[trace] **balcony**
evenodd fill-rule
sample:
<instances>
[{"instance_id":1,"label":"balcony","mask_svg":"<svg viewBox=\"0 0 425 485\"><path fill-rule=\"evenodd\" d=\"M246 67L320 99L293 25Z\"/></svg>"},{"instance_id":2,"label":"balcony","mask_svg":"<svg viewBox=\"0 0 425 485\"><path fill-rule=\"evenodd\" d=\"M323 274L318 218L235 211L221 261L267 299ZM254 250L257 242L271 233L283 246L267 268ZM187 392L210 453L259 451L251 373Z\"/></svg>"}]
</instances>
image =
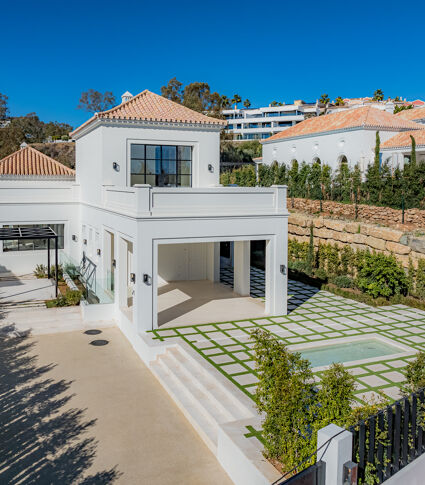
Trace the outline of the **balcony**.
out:
<instances>
[{"instance_id":1,"label":"balcony","mask_svg":"<svg viewBox=\"0 0 425 485\"><path fill-rule=\"evenodd\" d=\"M172 216L176 217L190 215L197 216L201 215L208 216L256 215L287 214L286 205L286 186L273 186L269 188L249 187L218 187L196 188L166 188L152 187L148 185L137 185L132 187L122 187L110 186L104 187L103 200L103 205L107 209L135 217L153 217Z\"/></svg>"}]
</instances>

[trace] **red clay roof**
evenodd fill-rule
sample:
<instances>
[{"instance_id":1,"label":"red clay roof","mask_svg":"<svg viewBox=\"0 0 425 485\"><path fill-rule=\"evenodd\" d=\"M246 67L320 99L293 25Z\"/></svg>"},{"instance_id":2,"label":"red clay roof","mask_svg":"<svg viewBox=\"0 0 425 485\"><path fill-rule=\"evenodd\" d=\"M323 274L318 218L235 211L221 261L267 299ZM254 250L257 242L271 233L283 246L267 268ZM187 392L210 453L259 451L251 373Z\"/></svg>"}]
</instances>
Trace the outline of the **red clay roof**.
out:
<instances>
[{"instance_id":1,"label":"red clay roof","mask_svg":"<svg viewBox=\"0 0 425 485\"><path fill-rule=\"evenodd\" d=\"M283 131L272 136L264 141L276 140L327 132L350 129L351 128L383 129L404 130L423 129L423 126L417 124L411 121L403 119L385 111L369 106L365 106L316 117L310 118Z\"/></svg>"},{"instance_id":2,"label":"red clay roof","mask_svg":"<svg viewBox=\"0 0 425 485\"><path fill-rule=\"evenodd\" d=\"M401 132L395 135L380 145L382 149L399 148L403 148L408 147L410 150L411 144L411 140L410 136L413 136L417 145L425 145L425 129L420 130L408 131Z\"/></svg>"},{"instance_id":3,"label":"red clay roof","mask_svg":"<svg viewBox=\"0 0 425 485\"><path fill-rule=\"evenodd\" d=\"M394 116L408 120L415 121L413 120L425 119L425 107L420 107L416 108L413 108L401 111Z\"/></svg>"},{"instance_id":4,"label":"red clay roof","mask_svg":"<svg viewBox=\"0 0 425 485\"><path fill-rule=\"evenodd\" d=\"M75 176L75 171L67 167L59 162L48 156L29 146L27 146L0 160L0 175L37 176L66 176L71 177Z\"/></svg>"},{"instance_id":5,"label":"red clay roof","mask_svg":"<svg viewBox=\"0 0 425 485\"><path fill-rule=\"evenodd\" d=\"M82 128L97 119L137 120L146 121L174 122L204 124L223 126L227 125L226 121L204 115L147 90L144 91L115 107L103 112L97 113L86 122L71 133L71 136L76 133Z\"/></svg>"}]
</instances>

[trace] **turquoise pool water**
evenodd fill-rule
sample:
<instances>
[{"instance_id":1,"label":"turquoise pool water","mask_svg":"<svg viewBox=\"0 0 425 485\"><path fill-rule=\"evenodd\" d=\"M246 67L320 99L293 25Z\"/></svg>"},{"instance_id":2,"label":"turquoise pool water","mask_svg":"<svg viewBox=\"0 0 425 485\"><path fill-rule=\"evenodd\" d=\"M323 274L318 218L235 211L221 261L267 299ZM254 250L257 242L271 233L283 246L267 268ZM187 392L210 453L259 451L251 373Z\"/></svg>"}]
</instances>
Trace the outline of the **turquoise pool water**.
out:
<instances>
[{"instance_id":1,"label":"turquoise pool water","mask_svg":"<svg viewBox=\"0 0 425 485\"><path fill-rule=\"evenodd\" d=\"M310 349L300 350L302 357L308 359L311 363L313 367L323 366L338 362L341 363L389 355L402 352L400 348L383 342L377 339L367 339L369 340L354 341L349 343L328 345L320 347L315 347Z\"/></svg>"}]
</instances>

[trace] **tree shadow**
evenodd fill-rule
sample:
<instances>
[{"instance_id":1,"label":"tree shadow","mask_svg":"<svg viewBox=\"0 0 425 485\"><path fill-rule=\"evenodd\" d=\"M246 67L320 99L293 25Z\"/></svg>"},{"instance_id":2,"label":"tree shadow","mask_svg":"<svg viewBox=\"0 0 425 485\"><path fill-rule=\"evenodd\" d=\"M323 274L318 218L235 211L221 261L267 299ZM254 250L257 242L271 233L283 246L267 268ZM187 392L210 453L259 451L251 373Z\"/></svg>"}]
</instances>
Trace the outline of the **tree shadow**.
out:
<instances>
[{"instance_id":1,"label":"tree shadow","mask_svg":"<svg viewBox=\"0 0 425 485\"><path fill-rule=\"evenodd\" d=\"M114 482L121 474L115 467L92 474L87 473L96 456L97 442L93 437L87 436L87 432L94 426L96 420L85 420L85 410L74 408L62 409L72 398L72 394L65 394L69 389L73 381L53 380L47 376L55 365L37 365L37 358L33 353L35 342L28 339L28 333L18 333L13 325L3 328L0 334L0 483L17 484L108 484Z\"/></svg>"}]
</instances>

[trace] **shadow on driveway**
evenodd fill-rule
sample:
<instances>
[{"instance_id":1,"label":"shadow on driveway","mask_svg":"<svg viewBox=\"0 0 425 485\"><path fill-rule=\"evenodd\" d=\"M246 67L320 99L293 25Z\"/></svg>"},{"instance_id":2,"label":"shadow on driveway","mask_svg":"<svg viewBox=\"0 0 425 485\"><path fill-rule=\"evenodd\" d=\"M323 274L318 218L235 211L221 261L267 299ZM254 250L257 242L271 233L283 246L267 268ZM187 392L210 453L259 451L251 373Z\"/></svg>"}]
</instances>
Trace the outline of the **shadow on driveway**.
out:
<instances>
[{"instance_id":1,"label":"shadow on driveway","mask_svg":"<svg viewBox=\"0 0 425 485\"><path fill-rule=\"evenodd\" d=\"M13 325L2 329L0 336L0 483L17 484L101 484L112 483L122 474L115 468L91 474L87 473L96 456L97 444L95 439L87 436L87 432L92 428L96 421L84 419L85 409L63 409L73 396L68 391L72 381L54 380L47 376L54 364L41 366L37 364L37 357L30 354L35 343L28 339L28 334L17 335Z\"/></svg>"}]
</instances>

